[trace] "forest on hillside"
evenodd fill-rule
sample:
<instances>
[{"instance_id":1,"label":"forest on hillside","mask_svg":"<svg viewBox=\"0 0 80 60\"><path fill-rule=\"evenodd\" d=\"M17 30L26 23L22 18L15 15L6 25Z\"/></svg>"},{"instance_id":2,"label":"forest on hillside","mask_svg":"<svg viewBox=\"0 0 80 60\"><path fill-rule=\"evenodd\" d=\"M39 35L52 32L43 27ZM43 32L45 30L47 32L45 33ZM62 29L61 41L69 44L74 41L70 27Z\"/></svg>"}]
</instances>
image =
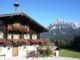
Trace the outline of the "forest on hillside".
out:
<instances>
[{"instance_id":1,"label":"forest on hillside","mask_svg":"<svg viewBox=\"0 0 80 60\"><path fill-rule=\"evenodd\" d=\"M69 40L67 39L63 40L57 39L55 42L56 45L62 48L67 48L76 50L80 51L80 35L75 35L74 39L73 40Z\"/></svg>"},{"instance_id":2,"label":"forest on hillside","mask_svg":"<svg viewBox=\"0 0 80 60\"><path fill-rule=\"evenodd\" d=\"M51 38L47 38L44 40L46 40L44 44L44 46L47 42L47 45L55 45L59 47L60 48L68 49L72 49L75 50L80 51L80 35L75 35L74 39L72 40L64 39L63 41L62 39L52 40Z\"/></svg>"}]
</instances>

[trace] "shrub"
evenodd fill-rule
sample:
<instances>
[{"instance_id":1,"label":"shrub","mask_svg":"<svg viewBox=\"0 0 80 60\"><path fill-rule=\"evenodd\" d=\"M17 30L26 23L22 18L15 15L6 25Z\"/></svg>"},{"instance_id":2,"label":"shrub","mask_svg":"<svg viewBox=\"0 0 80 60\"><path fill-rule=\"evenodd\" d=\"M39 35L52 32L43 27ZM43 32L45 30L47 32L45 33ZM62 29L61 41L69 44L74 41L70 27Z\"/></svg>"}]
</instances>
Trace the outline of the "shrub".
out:
<instances>
[{"instance_id":1,"label":"shrub","mask_svg":"<svg viewBox=\"0 0 80 60\"><path fill-rule=\"evenodd\" d=\"M49 48L48 48L41 54L43 57L47 56L48 57L53 55L53 53L51 49Z\"/></svg>"},{"instance_id":2,"label":"shrub","mask_svg":"<svg viewBox=\"0 0 80 60\"><path fill-rule=\"evenodd\" d=\"M49 48L48 48L45 50L46 56L51 56L53 53L51 49Z\"/></svg>"}]
</instances>

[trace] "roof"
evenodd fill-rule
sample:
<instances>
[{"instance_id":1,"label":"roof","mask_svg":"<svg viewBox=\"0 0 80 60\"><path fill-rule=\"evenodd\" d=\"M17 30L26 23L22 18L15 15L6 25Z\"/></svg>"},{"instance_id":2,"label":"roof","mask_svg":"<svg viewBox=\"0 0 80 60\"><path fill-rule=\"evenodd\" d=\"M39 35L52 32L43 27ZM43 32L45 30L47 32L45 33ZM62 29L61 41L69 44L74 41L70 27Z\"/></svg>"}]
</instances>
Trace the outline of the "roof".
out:
<instances>
[{"instance_id":1,"label":"roof","mask_svg":"<svg viewBox=\"0 0 80 60\"><path fill-rule=\"evenodd\" d=\"M42 49L46 49L49 48L53 51L60 50L60 48L56 46L43 46Z\"/></svg>"},{"instance_id":2,"label":"roof","mask_svg":"<svg viewBox=\"0 0 80 60\"><path fill-rule=\"evenodd\" d=\"M22 24L28 25L34 30L39 33L44 32L48 32L48 29L47 29L40 24L30 17L23 12L19 13L4 14L0 15L0 20L2 20L8 23L12 23L16 20L15 19L20 21L21 23L22 21Z\"/></svg>"}]
</instances>

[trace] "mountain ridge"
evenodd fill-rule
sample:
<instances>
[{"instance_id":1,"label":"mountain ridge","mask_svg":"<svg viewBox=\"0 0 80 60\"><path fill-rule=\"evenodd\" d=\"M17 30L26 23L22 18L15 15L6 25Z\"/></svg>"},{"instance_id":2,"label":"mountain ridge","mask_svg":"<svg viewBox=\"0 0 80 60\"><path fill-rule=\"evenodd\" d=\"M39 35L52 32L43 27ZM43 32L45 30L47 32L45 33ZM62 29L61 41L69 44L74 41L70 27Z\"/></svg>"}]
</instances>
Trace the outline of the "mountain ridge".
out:
<instances>
[{"instance_id":1,"label":"mountain ridge","mask_svg":"<svg viewBox=\"0 0 80 60\"><path fill-rule=\"evenodd\" d=\"M57 20L50 24L43 26L47 28L51 25L51 26L55 24L68 24L72 26L74 29L74 26L76 30L76 28L80 28L80 23L74 21L66 22L66 21L61 19L57 19Z\"/></svg>"},{"instance_id":2,"label":"mountain ridge","mask_svg":"<svg viewBox=\"0 0 80 60\"><path fill-rule=\"evenodd\" d=\"M72 21L68 22L66 22L66 21L61 19L57 19L57 20L50 24L43 26L46 27L50 32L41 33L41 35L40 33L41 37L46 37L54 39L65 39L66 38L72 40L76 34L79 34L80 36L80 23Z\"/></svg>"}]
</instances>

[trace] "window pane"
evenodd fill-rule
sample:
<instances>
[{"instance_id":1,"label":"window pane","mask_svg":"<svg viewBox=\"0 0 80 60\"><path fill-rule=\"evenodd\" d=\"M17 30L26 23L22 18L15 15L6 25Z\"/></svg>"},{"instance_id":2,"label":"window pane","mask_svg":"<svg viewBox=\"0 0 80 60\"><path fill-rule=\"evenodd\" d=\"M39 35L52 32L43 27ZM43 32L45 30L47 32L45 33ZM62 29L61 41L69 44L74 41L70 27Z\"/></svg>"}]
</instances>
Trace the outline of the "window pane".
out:
<instances>
[{"instance_id":1,"label":"window pane","mask_svg":"<svg viewBox=\"0 0 80 60\"><path fill-rule=\"evenodd\" d=\"M0 32L0 39L3 39L3 34L4 33Z\"/></svg>"},{"instance_id":2,"label":"window pane","mask_svg":"<svg viewBox=\"0 0 80 60\"><path fill-rule=\"evenodd\" d=\"M30 35L28 34L24 34L24 39L30 39Z\"/></svg>"},{"instance_id":3,"label":"window pane","mask_svg":"<svg viewBox=\"0 0 80 60\"><path fill-rule=\"evenodd\" d=\"M35 34L33 34L32 37L33 40L36 40L37 39L37 35Z\"/></svg>"},{"instance_id":4,"label":"window pane","mask_svg":"<svg viewBox=\"0 0 80 60\"><path fill-rule=\"evenodd\" d=\"M20 35L18 34L13 34L13 39L20 39Z\"/></svg>"},{"instance_id":5,"label":"window pane","mask_svg":"<svg viewBox=\"0 0 80 60\"><path fill-rule=\"evenodd\" d=\"M2 48L0 48L0 54L2 52Z\"/></svg>"},{"instance_id":6,"label":"window pane","mask_svg":"<svg viewBox=\"0 0 80 60\"><path fill-rule=\"evenodd\" d=\"M12 39L12 34L8 34L8 39Z\"/></svg>"},{"instance_id":7,"label":"window pane","mask_svg":"<svg viewBox=\"0 0 80 60\"><path fill-rule=\"evenodd\" d=\"M0 25L3 25L3 23L0 19Z\"/></svg>"}]
</instances>

